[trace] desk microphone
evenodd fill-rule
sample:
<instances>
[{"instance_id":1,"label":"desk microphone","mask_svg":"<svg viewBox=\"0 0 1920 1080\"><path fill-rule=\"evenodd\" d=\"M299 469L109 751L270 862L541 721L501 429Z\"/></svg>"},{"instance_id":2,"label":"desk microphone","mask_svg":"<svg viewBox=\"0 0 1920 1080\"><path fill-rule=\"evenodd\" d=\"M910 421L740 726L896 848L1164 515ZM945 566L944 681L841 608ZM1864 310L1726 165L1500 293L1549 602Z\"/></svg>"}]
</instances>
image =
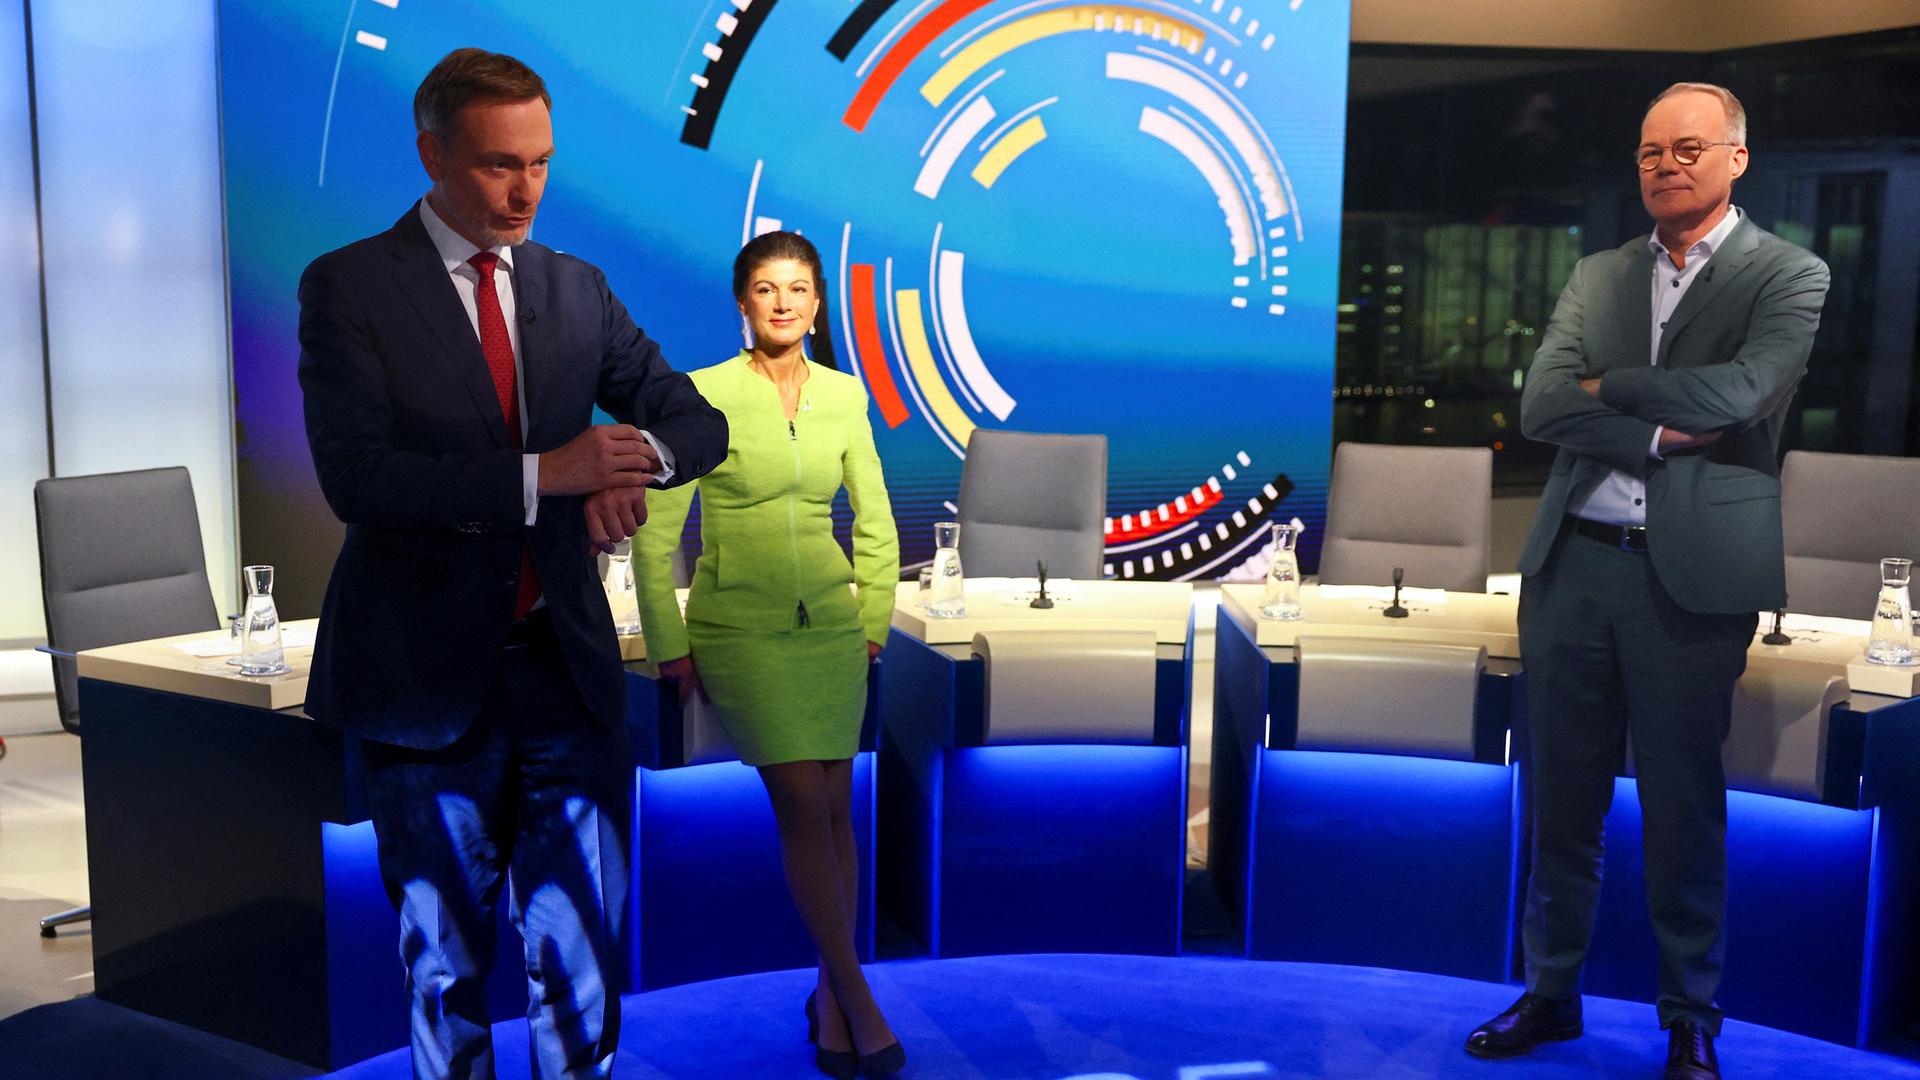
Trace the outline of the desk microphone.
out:
<instances>
[{"instance_id":1,"label":"desk microphone","mask_svg":"<svg viewBox=\"0 0 1920 1080\"><path fill-rule=\"evenodd\" d=\"M1782 625L1784 613L1784 609L1775 609L1773 613L1773 620L1772 629L1762 637L1762 643L1770 645L1789 645L1792 641L1791 637L1782 632Z\"/></svg>"},{"instance_id":2,"label":"desk microphone","mask_svg":"<svg viewBox=\"0 0 1920 1080\"><path fill-rule=\"evenodd\" d=\"M1045 560L1037 560L1038 594L1030 603L1030 607L1036 609L1050 609L1054 607L1054 601L1046 594L1047 572Z\"/></svg>"},{"instance_id":3,"label":"desk microphone","mask_svg":"<svg viewBox=\"0 0 1920 1080\"><path fill-rule=\"evenodd\" d=\"M1400 593L1404 576L1404 569L1400 567L1395 567L1392 574L1392 580L1394 591L1392 603L1382 613L1384 617L1393 618L1405 618L1409 616L1408 609L1401 605L1400 598Z\"/></svg>"}]
</instances>

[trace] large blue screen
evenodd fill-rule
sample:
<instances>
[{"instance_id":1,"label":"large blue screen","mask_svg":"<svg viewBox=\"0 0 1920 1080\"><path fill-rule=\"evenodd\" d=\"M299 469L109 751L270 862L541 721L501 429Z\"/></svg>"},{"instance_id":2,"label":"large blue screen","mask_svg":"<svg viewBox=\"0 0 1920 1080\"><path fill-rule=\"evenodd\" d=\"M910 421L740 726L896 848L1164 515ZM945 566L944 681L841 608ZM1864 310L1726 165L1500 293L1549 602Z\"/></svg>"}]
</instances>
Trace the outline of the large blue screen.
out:
<instances>
[{"instance_id":1,"label":"large blue screen","mask_svg":"<svg viewBox=\"0 0 1920 1080\"><path fill-rule=\"evenodd\" d=\"M553 96L557 151L535 238L599 264L637 319L682 369L721 361L740 347L740 320L729 293L730 258L747 237L775 226L803 231L824 253L830 328L815 353L865 380L908 566L931 556L930 523L950 517L968 436L977 428L1104 433L1110 440L1108 564L1118 578L1220 577L1263 549L1263 520L1298 516L1309 525L1305 556L1313 563L1327 483L1348 30L1348 5L1334 0L1143 0L1121 4L1010 0L730 0L543 4L409 0L226 0L221 50L243 522L248 557L293 562L285 547L334 528L314 484L298 415L294 291L300 268L319 253L388 227L427 187L413 148L410 97L421 76L448 50L470 44L518 55L545 76Z\"/></svg>"}]
</instances>

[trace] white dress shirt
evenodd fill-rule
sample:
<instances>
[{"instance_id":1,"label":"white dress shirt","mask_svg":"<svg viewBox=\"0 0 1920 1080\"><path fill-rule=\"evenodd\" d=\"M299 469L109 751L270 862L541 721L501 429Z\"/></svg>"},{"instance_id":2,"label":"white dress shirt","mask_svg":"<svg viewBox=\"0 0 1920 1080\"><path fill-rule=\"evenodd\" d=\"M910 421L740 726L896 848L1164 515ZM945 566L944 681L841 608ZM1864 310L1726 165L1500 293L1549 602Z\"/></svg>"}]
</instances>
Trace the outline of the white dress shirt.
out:
<instances>
[{"instance_id":1,"label":"white dress shirt","mask_svg":"<svg viewBox=\"0 0 1920 1080\"><path fill-rule=\"evenodd\" d=\"M1721 222L1685 251L1685 267L1676 267L1657 230L1649 237L1648 246L1654 255L1650 357L1650 362L1657 364L1664 328L1693 282L1739 222L1742 213L1731 206ZM1576 497L1574 515L1610 525L1645 526L1645 481L1620 470L1613 470L1593 487L1582 502ZM1649 450L1649 457L1660 459L1659 440L1664 428L1656 428Z\"/></svg>"},{"instance_id":2,"label":"white dress shirt","mask_svg":"<svg viewBox=\"0 0 1920 1080\"><path fill-rule=\"evenodd\" d=\"M439 216L425 197L420 202L420 218L452 280L478 340L480 332L476 295L480 284L480 273L469 261L482 250L450 227ZM515 365L517 404L520 431L528 431L524 375L515 290L513 286L513 247L501 246L490 249L499 259L493 278L501 312L506 324ZM525 525L534 526L538 509L538 454L523 454L523 503L526 510ZM641 434L659 455L663 468L654 483L663 484L674 476L673 459L667 448L644 429Z\"/></svg>"}]
</instances>

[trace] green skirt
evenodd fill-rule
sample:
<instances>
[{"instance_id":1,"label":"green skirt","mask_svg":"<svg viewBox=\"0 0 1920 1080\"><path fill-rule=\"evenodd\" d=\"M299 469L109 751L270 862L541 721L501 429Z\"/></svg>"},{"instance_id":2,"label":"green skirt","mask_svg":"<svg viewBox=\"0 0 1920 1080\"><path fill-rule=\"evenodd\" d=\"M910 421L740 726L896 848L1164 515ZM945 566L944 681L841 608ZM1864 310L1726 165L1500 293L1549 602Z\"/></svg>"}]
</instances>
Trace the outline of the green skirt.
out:
<instances>
[{"instance_id":1,"label":"green skirt","mask_svg":"<svg viewBox=\"0 0 1920 1080\"><path fill-rule=\"evenodd\" d=\"M688 631L691 656L719 720L743 763L758 766L805 760L844 760L855 755L865 711L869 662L866 638L860 625L816 627L774 632L745 630L690 621Z\"/></svg>"}]
</instances>

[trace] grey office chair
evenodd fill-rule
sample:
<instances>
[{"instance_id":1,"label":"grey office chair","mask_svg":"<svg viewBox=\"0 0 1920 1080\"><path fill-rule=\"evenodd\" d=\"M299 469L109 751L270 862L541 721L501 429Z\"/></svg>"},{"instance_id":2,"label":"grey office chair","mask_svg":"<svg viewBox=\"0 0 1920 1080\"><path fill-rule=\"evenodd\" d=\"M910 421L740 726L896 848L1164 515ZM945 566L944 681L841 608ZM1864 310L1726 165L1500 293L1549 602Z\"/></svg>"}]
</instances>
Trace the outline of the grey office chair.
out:
<instances>
[{"instance_id":1,"label":"grey office chair","mask_svg":"<svg viewBox=\"0 0 1920 1080\"><path fill-rule=\"evenodd\" d=\"M980 429L971 436L962 473L958 505L961 559L966 574L979 576L1032 577L1038 561L1045 560L1050 577L1099 580L1103 571L1107 460L1107 441L1103 435L1051 435Z\"/></svg>"},{"instance_id":2,"label":"grey office chair","mask_svg":"<svg viewBox=\"0 0 1920 1080\"><path fill-rule=\"evenodd\" d=\"M1879 588L1878 561L1886 557L1920 558L1920 459L1793 450L1785 456L1781 470L1783 535L1789 610L1798 613L1860 619L1870 619Z\"/></svg>"},{"instance_id":3,"label":"grey office chair","mask_svg":"<svg viewBox=\"0 0 1920 1080\"><path fill-rule=\"evenodd\" d=\"M1381 445L1346 442L1337 447L1333 465L1318 580L1324 584L1388 585L1395 567L1405 568L1405 585L1484 593L1488 574L1491 526L1491 451L1485 447L1461 448Z\"/></svg>"},{"instance_id":4,"label":"grey office chair","mask_svg":"<svg viewBox=\"0 0 1920 1080\"><path fill-rule=\"evenodd\" d=\"M207 575L196 505L186 468L171 468L42 480L35 484L35 507L49 653L53 656L56 704L64 728L81 735L74 656L79 651L152 638L216 629L221 626ZM83 907L41 919L41 936L54 937L58 926L90 919L90 908Z\"/></svg>"}]
</instances>

